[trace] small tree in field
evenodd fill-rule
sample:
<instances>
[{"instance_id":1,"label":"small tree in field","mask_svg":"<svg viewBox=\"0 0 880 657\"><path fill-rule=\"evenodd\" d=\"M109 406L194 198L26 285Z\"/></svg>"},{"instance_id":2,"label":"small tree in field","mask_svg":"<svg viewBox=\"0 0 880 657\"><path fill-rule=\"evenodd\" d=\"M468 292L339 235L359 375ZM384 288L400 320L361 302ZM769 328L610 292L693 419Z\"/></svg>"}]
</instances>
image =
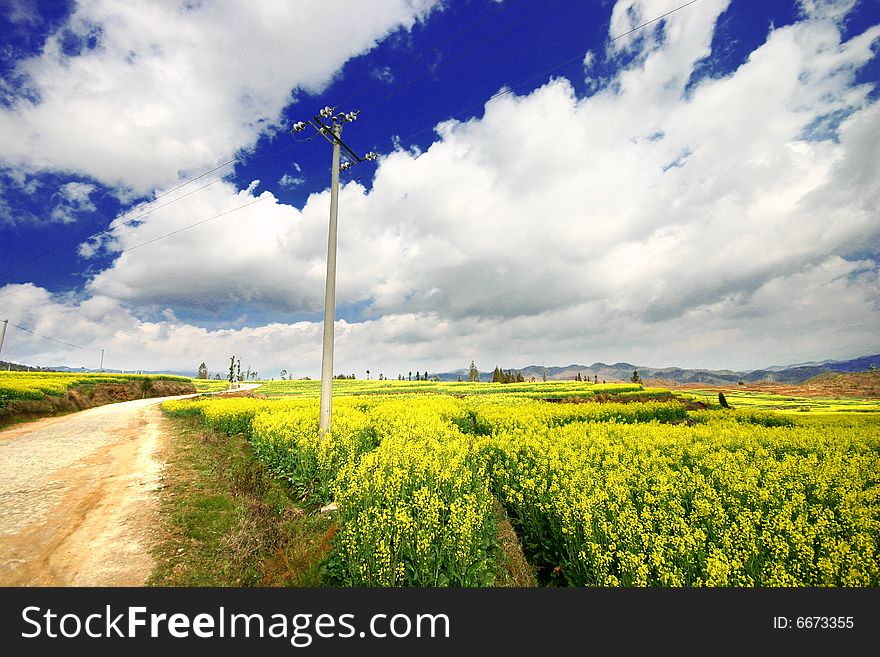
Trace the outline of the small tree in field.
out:
<instances>
[{"instance_id":1,"label":"small tree in field","mask_svg":"<svg viewBox=\"0 0 880 657\"><path fill-rule=\"evenodd\" d=\"M146 398L146 394L151 390L153 383L152 379L148 377L144 377L140 379L140 385L142 392L142 398Z\"/></svg>"},{"instance_id":2,"label":"small tree in field","mask_svg":"<svg viewBox=\"0 0 880 657\"><path fill-rule=\"evenodd\" d=\"M475 365L474 361L472 361L469 368L469 382L479 382L479 372Z\"/></svg>"},{"instance_id":3,"label":"small tree in field","mask_svg":"<svg viewBox=\"0 0 880 657\"><path fill-rule=\"evenodd\" d=\"M202 379L208 379L208 370L205 363L203 362L198 366L197 377L195 378Z\"/></svg>"},{"instance_id":4,"label":"small tree in field","mask_svg":"<svg viewBox=\"0 0 880 657\"><path fill-rule=\"evenodd\" d=\"M634 370L631 379L632 383L638 384L641 383L641 379L639 375L637 370Z\"/></svg>"}]
</instances>

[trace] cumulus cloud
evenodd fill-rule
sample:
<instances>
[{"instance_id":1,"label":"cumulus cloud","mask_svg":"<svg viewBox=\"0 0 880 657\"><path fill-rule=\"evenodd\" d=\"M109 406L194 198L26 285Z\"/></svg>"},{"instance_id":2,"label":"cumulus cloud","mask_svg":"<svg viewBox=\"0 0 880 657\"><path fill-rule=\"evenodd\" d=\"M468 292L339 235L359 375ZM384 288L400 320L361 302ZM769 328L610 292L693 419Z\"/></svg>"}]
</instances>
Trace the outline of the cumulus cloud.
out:
<instances>
[{"instance_id":1,"label":"cumulus cloud","mask_svg":"<svg viewBox=\"0 0 880 657\"><path fill-rule=\"evenodd\" d=\"M0 107L0 164L32 170L76 171L104 183L143 193L176 180L181 169L197 170L227 159L238 149L248 145L277 122L282 108L294 100L297 90L319 92L346 60L371 48L382 38L398 28L408 29L431 10L435 0L378 0L368 3L347 1L327 12L324 2L247 2L243 0L203 3L112 2L108 0L81 0L65 26L49 37L41 54L21 61L9 79L16 81L13 89L3 89L12 106ZM308 30L294 30L295 26L306 24Z\"/></svg>"},{"instance_id":2,"label":"cumulus cloud","mask_svg":"<svg viewBox=\"0 0 880 657\"><path fill-rule=\"evenodd\" d=\"M465 367L473 357L480 367L623 360L641 364L751 368L775 363L875 353L880 313L878 266L880 259L880 105L869 99L870 86L854 82L857 71L874 56L880 25L843 41L837 15L824 14L769 32L765 41L731 74L695 79L698 62L709 55L715 23L730 3L717 0L697 3L635 39L619 39L604 55L621 66L620 72L588 97L578 97L567 80L555 79L527 96L505 95L488 102L483 118L437 125L437 141L423 152L398 148L381 159L371 189L350 182L341 189L337 304L360 307L364 321L338 324L336 353L340 371L401 371ZM285 205L269 194L220 185L149 215L142 224L117 228L101 248L114 253L257 199L260 203L147 247L125 253L88 285L90 295L127 307L206 309L248 303L276 312L318 312L322 306L329 192L313 193L301 209ZM298 362L314 377L320 360L318 321L213 332L177 321L126 317L139 330L222 351L248 342L276 367L297 370ZM610 36L620 35L642 20L648 2L620 0L612 13Z\"/></svg>"}]
</instances>

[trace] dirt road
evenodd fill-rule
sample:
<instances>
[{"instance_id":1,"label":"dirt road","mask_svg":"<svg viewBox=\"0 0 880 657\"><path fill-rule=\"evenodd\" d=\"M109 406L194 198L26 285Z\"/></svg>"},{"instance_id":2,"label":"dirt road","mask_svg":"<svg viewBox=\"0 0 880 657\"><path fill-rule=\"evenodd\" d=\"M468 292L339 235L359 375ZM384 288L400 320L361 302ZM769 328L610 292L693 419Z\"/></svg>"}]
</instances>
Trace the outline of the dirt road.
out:
<instances>
[{"instance_id":1,"label":"dirt road","mask_svg":"<svg viewBox=\"0 0 880 657\"><path fill-rule=\"evenodd\" d=\"M109 404L62 417L44 419L0 431L0 585L29 586L141 586L154 567L150 552L151 537L158 529L158 501L156 493L161 487L162 464L156 459L170 426L157 405L169 397Z\"/></svg>"}]
</instances>

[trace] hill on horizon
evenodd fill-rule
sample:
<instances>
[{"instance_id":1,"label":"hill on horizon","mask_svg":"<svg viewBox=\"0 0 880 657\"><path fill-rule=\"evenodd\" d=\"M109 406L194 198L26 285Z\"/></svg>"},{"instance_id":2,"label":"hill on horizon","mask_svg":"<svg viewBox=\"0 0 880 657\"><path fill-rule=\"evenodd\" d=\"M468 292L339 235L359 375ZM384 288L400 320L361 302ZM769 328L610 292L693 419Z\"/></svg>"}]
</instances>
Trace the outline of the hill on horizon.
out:
<instances>
[{"instance_id":1,"label":"hill on horizon","mask_svg":"<svg viewBox=\"0 0 880 657\"><path fill-rule=\"evenodd\" d=\"M541 380L545 370L548 380L574 380L579 372L583 378L611 381L630 381L633 371L637 371L642 379L661 379L682 383L735 384L740 381L751 383L762 381L780 383L798 384L819 375L836 372L860 372L880 368L880 354L841 361L828 360L817 363L777 366L751 371L692 369L673 367L659 368L622 362L611 364L599 362L588 365L573 364L562 366L548 366L532 365L522 368L501 368L505 370L520 371L526 380ZM441 381L455 381L460 377L466 381L468 369L461 369L437 374ZM480 371L480 381L491 381L494 371Z\"/></svg>"}]
</instances>

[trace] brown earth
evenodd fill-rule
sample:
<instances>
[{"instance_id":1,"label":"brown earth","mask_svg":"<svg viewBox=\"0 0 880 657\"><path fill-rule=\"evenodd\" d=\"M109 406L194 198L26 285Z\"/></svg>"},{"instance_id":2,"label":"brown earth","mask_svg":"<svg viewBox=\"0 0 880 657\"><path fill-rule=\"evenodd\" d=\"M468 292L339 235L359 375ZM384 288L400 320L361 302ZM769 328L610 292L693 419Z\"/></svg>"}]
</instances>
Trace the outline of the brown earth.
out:
<instances>
[{"instance_id":1,"label":"brown earth","mask_svg":"<svg viewBox=\"0 0 880 657\"><path fill-rule=\"evenodd\" d=\"M152 549L160 531L159 506L156 491L164 489L162 449L173 428L158 406L172 396L107 404L59 417L46 418L0 430L0 462L4 471L0 481L0 586L141 586L153 569ZM163 385L152 390L173 390L174 382L155 382Z\"/></svg>"},{"instance_id":2,"label":"brown earth","mask_svg":"<svg viewBox=\"0 0 880 657\"><path fill-rule=\"evenodd\" d=\"M95 408L64 417L43 419L0 432L0 458L6 475L0 480L0 585L25 586L132 586L142 584L152 569L151 537L157 524L158 509L155 491L161 488L161 464L153 457L165 438L168 420L161 415L157 400L139 400Z\"/></svg>"},{"instance_id":3,"label":"brown earth","mask_svg":"<svg viewBox=\"0 0 880 657\"><path fill-rule=\"evenodd\" d=\"M20 422L67 414L111 403L139 399L165 397L195 393L195 387L190 383L161 380L152 380L148 389L144 389L140 381L134 380L124 384L88 384L69 389L62 396L48 396L38 400L12 400L0 402L0 428Z\"/></svg>"}]
</instances>

